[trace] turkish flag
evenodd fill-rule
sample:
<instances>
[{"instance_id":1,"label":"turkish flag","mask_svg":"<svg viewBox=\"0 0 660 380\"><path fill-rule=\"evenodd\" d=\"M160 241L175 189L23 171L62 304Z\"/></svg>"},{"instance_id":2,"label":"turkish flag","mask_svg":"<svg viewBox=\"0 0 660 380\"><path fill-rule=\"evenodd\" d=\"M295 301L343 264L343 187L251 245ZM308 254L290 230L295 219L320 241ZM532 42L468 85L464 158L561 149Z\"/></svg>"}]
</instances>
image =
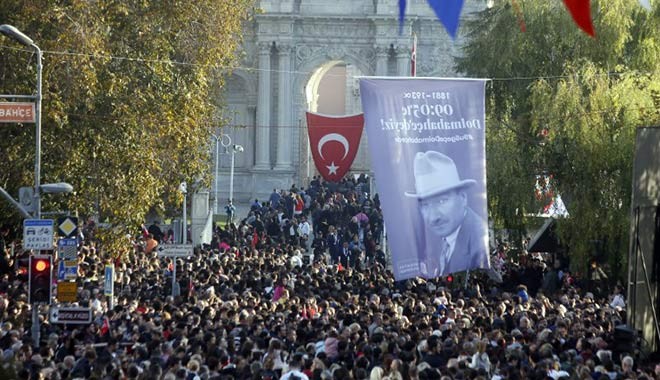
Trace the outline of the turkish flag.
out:
<instances>
[{"instance_id":1,"label":"turkish flag","mask_svg":"<svg viewBox=\"0 0 660 380\"><path fill-rule=\"evenodd\" d=\"M354 160L358 150L364 124L364 115L360 114L351 116L333 117L307 112L307 121L310 147L316 168L324 179L331 182L338 182L349 170Z\"/></svg>"}]
</instances>

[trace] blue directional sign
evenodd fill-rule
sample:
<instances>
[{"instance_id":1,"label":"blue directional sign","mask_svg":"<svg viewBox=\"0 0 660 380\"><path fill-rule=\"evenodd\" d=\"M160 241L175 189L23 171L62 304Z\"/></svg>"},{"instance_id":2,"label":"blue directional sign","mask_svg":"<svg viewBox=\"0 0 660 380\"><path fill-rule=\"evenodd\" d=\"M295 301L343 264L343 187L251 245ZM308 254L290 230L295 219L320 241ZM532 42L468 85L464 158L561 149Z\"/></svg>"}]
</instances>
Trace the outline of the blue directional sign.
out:
<instances>
[{"instance_id":1,"label":"blue directional sign","mask_svg":"<svg viewBox=\"0 0 660 380\"><path fill-rule=\"evenodd\" d=\"M104 289L104 295L111 297L113 297L114 289L114 265L110 264L105 266Z\"/></svg>"},{"instance_id":2,"label":"blue directional sign","mask_svg":"<svg viewBox=\"0 0 660 380\"><path fill-rule=\"evenodd\" d=\"M77 277L77 273L78 267L76 261L63 261L63 260L59 262L58 269L58 281L68 280Z\"/></svg>"}]
</instances>

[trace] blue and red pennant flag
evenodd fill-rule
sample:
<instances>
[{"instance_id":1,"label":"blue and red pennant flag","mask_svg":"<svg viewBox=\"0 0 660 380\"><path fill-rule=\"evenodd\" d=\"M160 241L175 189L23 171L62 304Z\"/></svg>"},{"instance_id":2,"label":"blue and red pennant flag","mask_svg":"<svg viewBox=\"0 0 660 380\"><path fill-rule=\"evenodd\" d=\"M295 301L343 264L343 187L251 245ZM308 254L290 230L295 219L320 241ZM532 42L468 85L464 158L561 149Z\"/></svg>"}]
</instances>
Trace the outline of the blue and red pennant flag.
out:
<instances>
[{"instance_id":1,"label":"blue and red pennant flag","mask_svg":"<svg viewBox=\"0 0 660 380\"><path fill-rule=\"evenodd\" d=\"M464 0L427 0L436 15L452 38L456 38L459 25L460 15L464 4ZM406 0L399 0L399 10L400 34L401 34L405 17Z\"/></svg>"},{"instance_id":2,"label":"blue and red pennant flag","mask_svg":"<svg viewBox=\"0 0 660 380\"><path fill-rule=\"evenodd\" d=\"M457 35L461 13L463 8L464 0L426 0L451 37L455 40ZM590 5L591 0L562 0L576 24L586 33L592 37L595 37L595 32L592 21L590 9ZM406 0L399 0L399 34L402 34L405 17L405 12L407 3ZM522 18L522 13L514 0L513 4L521 25L521 31L525 31L526 27ZM639 0L641 5L647 9L651 9L649 0Z\"/></svg>"}]
</instances>

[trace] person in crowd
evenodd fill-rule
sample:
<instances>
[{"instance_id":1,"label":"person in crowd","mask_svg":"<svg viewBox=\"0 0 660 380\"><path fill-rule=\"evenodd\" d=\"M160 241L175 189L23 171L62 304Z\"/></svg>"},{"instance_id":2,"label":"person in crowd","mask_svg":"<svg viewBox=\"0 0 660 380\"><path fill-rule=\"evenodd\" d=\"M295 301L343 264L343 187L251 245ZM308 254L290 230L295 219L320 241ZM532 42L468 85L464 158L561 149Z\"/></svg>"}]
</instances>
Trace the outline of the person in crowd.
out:
<instances>
[{"instance_id":1,"label":"person in crowd","mask_svg":"<svg viewBox=\"0 0 660 380\"><path fill-rule=\"evenodd\" d=\"M144 250L145 254L149 254L155 251L155 250L159 244L157 240L155 238L153 234L149 233L147 237L145 242L145 246Z\"/></svg>"},{"instance_id":2,"label":"person in crowd","mask_svg":"<svg viewBox=\"0 0 660 380\"><path fill-rule=\"evenodd\" d=\"M236 211L236 208L233 203L231 199L230 199L225 206L225 212L227 217L226 222L228 224L233 223Z\"/></svg>"},{"instance_id":3,"label":"person in crowd","mask_svg":"<svg viewBox=\"0 0 660 380\"><path fill-rule=\"evenodd\" d=\"M303 363L303 353L294 353L289 361L288 366L288 371L283 374L280 380L309 380L309 377L302 371Z\"/></svg>"},{"instance_id":4,"label":"person in crowd","mask_svg":"<svg viewBox=\"0 0 660 380\"><path fill-rule=\"evenodd\" d=\"M162 242L164 238L164 234L160 226L160 222L156 219L148 228L148 233L152 234L154 239L159 243L161 243Z\"/></svg>"},{"instance_id":5,"label":"person in crowd","mask_svg":"<svg viewBox=\"0 0 660 380\"><path fill-rule=\"evenodd\" d=\"M271 208L276 209L279 207L281 196L279 192L275 189L273 189L273 191L270 196L269 198L270 206Z\"/></svg>"}]
</instances>

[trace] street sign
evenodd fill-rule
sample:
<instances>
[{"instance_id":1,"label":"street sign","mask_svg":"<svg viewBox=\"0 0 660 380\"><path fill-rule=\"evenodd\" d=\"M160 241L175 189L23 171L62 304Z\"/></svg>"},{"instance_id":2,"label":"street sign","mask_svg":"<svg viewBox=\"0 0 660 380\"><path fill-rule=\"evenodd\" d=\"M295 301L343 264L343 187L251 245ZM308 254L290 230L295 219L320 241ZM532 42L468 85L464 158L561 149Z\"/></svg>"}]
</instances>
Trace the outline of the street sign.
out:
<instances>
[{"instance_id":1,"label":"street sign","mask_svg":"<svg viewBox=\"0 0 660 380\"><path fill-rule=\"evenodd\" d=\"M165 244L167 245L162 245L158 246L157 250L158 252L158 256L163 257L187 257L193 255L193 245L189 244L185 245L181 244L173 244L169 245Z\"/></svg>"},{"instance_id":2,"label":"street sign","mask_svg":"<svg viewBox=\"0 0 660 380\"><path fill-rule=\"evenodd\" d=\"M78 266L77 261L73 260L69 261L60 261L58 268L58 281L73 279L77 279Z\"/></svg>"},{"instance_id":3,"label":"street sign","mask_svg":"<svg viewBox=\"0 0 660 380\"><path fill-rule=\"evenodd\" d=\"M36 121L35 104L27 102L0 102L0 123L33 123Z\"/></svg>"},{"instance_id":4,"label":"street sign","mask_svg":"<svg viewBox=\"0 0 660 380\"><path fill-rule=\"evenodd\" d=\"M113 297L114 289L114 266L113 264L109 264L105 266L104 289L104 295L106 296Z\"/></svg>"},{"instance_id":5,"label":"street sign","mask_svg":"<svg viewBox=\"0 0 660 380\"><path fill-rule=\"evenodd\" d=\"M49 250L53 248L53 220L47 219L24 219L23 242L23 248L26 249L45 250Z\"/></svg>"},{"instance_id":6,"label":"street sign","mask_svg":"<svg viewBox=\"0 0 660 380\"><path fill-rule=\"evenodd\" d=\"M77 302L77 286L76 282L58 282L57 287L57 297L58 301L63 302Z\"/></svg>"},{"instance_id":7,"label":"street sign","mask_svg":"<svg viewBox=\"0 0 660 380\"><path fill-rule=\"evenodd\" d=\"M76 308L52 307L49 314L51 323L70 324L90 324L92 321L92 314L91 309L87 308Z\"/></svg>"},{"instance_id":8,"label":"street sign","mask_svg":"<svg viewBox=\"0 0 660 380\"><path fill-rule=\"evenodd\" d=\"M73 239L69 238L59 239L58 244L58 257L63 260L77 260L77 241L74 237Z\"/></svg>"},{"instance_id":9,"label":"street sign","mask_svg":"<svg viewBox=\"0 0 660 380\"><path fill-rule=\"evenodd\" d=\"M76 236L78 232L78 218L68 216L62 217L57 219L58 231L58 235L62 237L66 237L70 238Z\"/></svg>"}]
</instances>

